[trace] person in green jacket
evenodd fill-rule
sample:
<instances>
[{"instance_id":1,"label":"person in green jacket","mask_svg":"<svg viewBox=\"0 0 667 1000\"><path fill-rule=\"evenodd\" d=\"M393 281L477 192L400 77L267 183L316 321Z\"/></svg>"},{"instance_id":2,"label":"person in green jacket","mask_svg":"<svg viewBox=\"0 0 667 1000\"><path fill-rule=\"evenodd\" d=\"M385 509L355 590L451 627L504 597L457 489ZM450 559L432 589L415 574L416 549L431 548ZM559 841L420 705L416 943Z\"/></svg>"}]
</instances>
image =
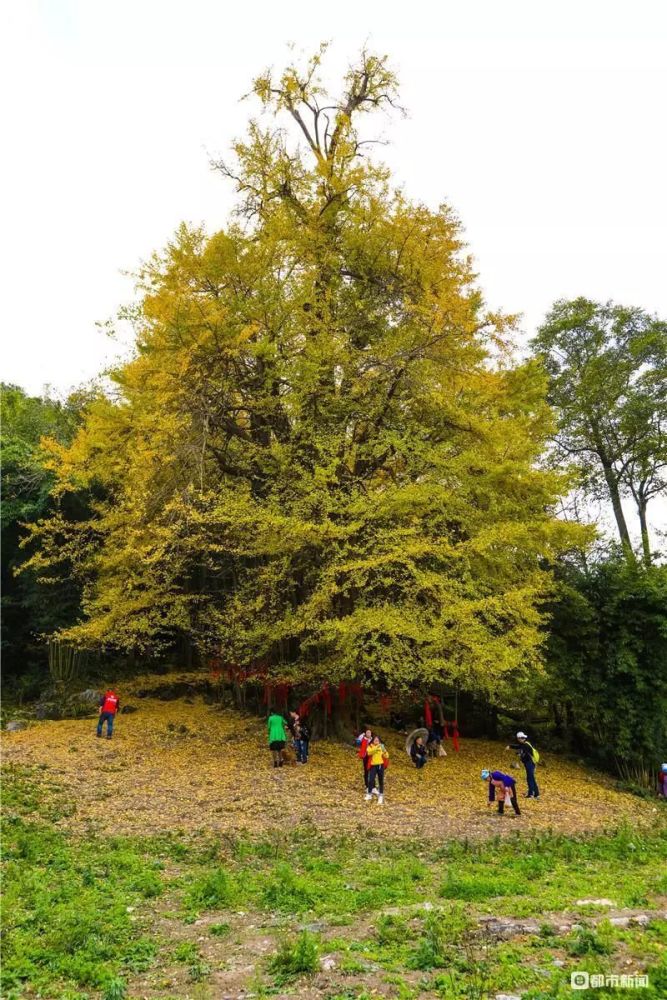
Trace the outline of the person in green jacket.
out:
<instances>
[{"instance_id":1,"label":"person in green jacket","mask_svg":"<svg viewBox=\"0 0 667 1000\"><path fill-rule=\"evenodd\" d=\"M276 712L273 712L269 715L267 723L269 748L272 751L274 768L283 766L283 753L287 740L286 723L284 717Z\"/></svg>"}]
</instances>

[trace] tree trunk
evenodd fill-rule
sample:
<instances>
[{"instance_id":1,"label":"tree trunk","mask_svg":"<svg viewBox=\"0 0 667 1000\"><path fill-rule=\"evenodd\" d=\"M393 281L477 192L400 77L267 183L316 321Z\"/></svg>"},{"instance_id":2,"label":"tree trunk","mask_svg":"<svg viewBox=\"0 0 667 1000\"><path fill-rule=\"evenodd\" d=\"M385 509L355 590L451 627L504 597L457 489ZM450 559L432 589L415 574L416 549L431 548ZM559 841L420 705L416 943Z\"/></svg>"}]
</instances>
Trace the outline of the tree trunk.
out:
<instances>
[{"instance_id":1,"label":"tree trunk","mask_svg":"<svg viewBox=\"0 0 667 1000\"><path fill-rule=\"evenodd\" d=\"M645 499L639 498L637 504L640 524L643 555L643 560L646 566L651 566L651 552L646 513L647 504Z\"/></svg>"},{"instance_id":2,"label":"tree trunk","mask_svg":"<svg viewBox=\"0 0 667 1000\"><path fill-rule=\"evenodd\" d=\"M604 475L608 489L623 551L630 562L635 558L621 501L617 478L612 465L602 451L599 456L603 467Z\"/></svg>"}]
</instances>

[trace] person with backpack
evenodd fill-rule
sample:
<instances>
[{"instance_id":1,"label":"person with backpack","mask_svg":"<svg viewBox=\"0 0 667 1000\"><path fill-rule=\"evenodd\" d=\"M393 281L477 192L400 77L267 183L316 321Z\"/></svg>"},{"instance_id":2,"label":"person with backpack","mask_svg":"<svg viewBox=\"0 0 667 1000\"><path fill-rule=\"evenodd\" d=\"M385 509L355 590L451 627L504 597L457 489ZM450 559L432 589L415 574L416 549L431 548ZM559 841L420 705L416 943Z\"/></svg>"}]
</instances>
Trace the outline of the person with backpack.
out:
<instances>
[{"instance_id":1,"label":"person with backpack","mask_svg":"<svg viewBox=\"0 0 667 1000\"><path fill-rule=\"evenodd\" d=\"M535 767L539 760L539 754L528 740L527 736L524 732L520 731L516 735L518 743L508 745L505 749L519 751L519 758L525 767L528 790L525 797L530 798L538 799L540 794L539 790L535 777Z\"/></svg>"},{"instance_id":2,"label":"person with backpack","mask_svg":"<svg viewBox=\"0 0 667 1000\"><path fill-rule=\"evenodd\" d=\"M120 707L120 699L113 689L109 687L99 700L99 717L96 734L98 738L102 738L104 722L107 726L106 738L112 740L114 720L117 713Z\"/></svg>"},{"instance_id":3,"label":"person with backpack","mask_svg":"<svg viewBox=\"0 0 667 1000\"><path fill-rule=\"evenodd\" d=\"M283 716L276 712L271 712L267 721L267 726L269 747L272 753L274 768L282 767L284 762L283 755L287 740L286 722Z\"/></svg>"},{"instance_id":4,"label":"person with backpack","mask_svg":"<svg viewBox=\"0 0 667 1000\"><path fill-rule=\"evenodd\" d=\"M370 801L374 795L378 795L378 805L384 805L384 773L389 763L388 752L378 735L374 735L366 750L366 756L369 762L367 791L365 797L366 801Z\"/></svg>"},{"instance_id":5,"label":"person with backpack","mask_svg":"<svg viewBox=\"0 0 667 1000\"><path fill-rule=\"evenodd\" d=\"M521 815L516 792L516 779L500 771L483 769L481 773L481 780L488 782L489 787L488 806L492 805L497 799L499 814L504 815L504 807L506 803L511 804L517 816Z\"/></svg>"}]
</instances>

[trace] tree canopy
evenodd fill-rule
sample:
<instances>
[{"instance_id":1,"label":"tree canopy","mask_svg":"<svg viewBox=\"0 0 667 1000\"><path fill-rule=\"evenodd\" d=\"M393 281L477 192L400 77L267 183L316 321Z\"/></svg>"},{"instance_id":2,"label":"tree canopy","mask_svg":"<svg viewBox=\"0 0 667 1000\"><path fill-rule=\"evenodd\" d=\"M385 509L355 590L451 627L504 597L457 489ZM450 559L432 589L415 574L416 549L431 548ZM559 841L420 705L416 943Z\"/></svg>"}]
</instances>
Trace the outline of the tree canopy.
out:
<instances>
[{"instance_id":1,"label":"tree canopy","mask_svg":"<svg viewBox=\"0 0 667 1000\"><path fill-rule=\"evenodd\" d=\"M37 656L36 651L46 635L75 622L79 614L79 592L66 571L59 575L59 586L49 589L40 581L34 571L28 570L17 576L16 572L25 560L21 545L27 523L55 515L56 507L52 494L54 478L44 467L39 443L44 436L66 445L71 441L79 424L87 396L77 393L64 403L48 397L31 397L15 385L1 384L2 417L1 459L2 475L2 642L3 664L6 674L27 673ZM73 521L82 515L82 498L71 492L64 502L67 519Z\"/></svg>"},{"instance_id":2,"label":"tree canopy","mask_svg":"<svg viewBox=\"0 0 667 1000\"><path fill-rule=\"evenodd\" d=\"M644 563L651 564L652 556L647 516L648 502L667 491L667 324L639 309L581 299L557 301L532 342L549 374L549 399L557 409L559 421L556 443L559 458L578 462L586 496L605 496L611 503L621 543L627 556L633 557L632 543L622 500L626 497L634 501L638 515Z\"/></svg>"},{"instance_id":3,"label":"tree canopy","mask_svg":"<svg viewBox=\"0 0 667 1000\"><path fill-rule=\"evenodd\" d=\"M547 648L548 674L543 691L558 720L561 734L566 736L569 744L636 782L650 787L656 762L662 759L667 733L667 566L646 566L611 557L583 570L566 561L559 567L557 597L552 604Z\"/></svg>"},{"instance_id":4,"label":"tree canopy","mask_svg":"<svg viewBox=\"0 0 667 1000\"><path fill-rule=\"evenodd\" d=\"M265 114L234 147L233 161L216 165L236 185L239 209L226 227L211 236L183 224L168 247L145 264L138 275L139 301L131 314L137 330L136 357L111 373L115 393L89 403L84 423L71 444L51 440L45 446L58 498L83 489L95 491L90 518L69 521L61 509L33 525L31 569L49 577L64 560L84 589L84 618L63 635L77 643L154 652L184 637L199 650L241 665L259 661L273 677L329 680L356 677L395 687L446 679L484 690L538 666L543 635L541 605L551 586L548 560L583 538L583 530L555 518L552 507L569 484L561 474L537 465L554 426L539 363L515 364L507 348L508 322L486 312L455 216L445 204L436 210L407 200L369 149L362 126L370 115L397 103L397 83L385 59L364 53L345 78L340 98L327 93L321 80L321 52L304 67L260 75L252 89Z\"/></svg>"}]
</instances>

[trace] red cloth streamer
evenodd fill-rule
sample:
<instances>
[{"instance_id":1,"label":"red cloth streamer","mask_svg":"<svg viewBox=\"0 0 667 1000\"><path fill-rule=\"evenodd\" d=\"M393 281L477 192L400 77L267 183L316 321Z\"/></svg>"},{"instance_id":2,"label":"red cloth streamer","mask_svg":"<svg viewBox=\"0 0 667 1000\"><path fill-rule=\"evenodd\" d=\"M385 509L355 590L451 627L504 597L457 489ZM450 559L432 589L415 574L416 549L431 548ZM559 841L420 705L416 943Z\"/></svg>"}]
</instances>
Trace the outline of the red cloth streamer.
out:
<instances>
[{"instance_id":1,"label":"red cloth streamer","mask_svg":"<svg viewBox=\"0 0 667 1000\"><path fill-rule=\"evenodd\" d=\"M347 686L345 682L341 681L338 687L338 694L341 705L345 703L347 695Z\"/></svg>"},{"instance_id":2,"label":"red cloth streamer","mask_svg":"<svg viewBox=\"0 0 667 1000\"><path fill-rule=\"evenodd\" d=\"M275 693L276 703L283 707L287 706L288 699L289 695L290 685L284 683L275 685L274 690Z\"/></svg>"},{"instance_id":3,"label":"red cloth streamer","mask_svg":"<svg viewBox=\"0 0 667 1000\"><path fill-rule=\"evenodd\" d=\"M452 724L453 729L452 734L453 745L456 752L459 752L459 732L457 724L455 720Z\"/></svg>"},{"instance_id":4,"label":"red cloth streamer","mask_svg":"<svg viewBox=\"0 0 667 1000\"><path fill-rule=\"evenodd\" d=\"M427 698L424 703L424 716L426 727L430 729L432 726L432 721L433 723L431 708Z\"/></svg>"}]
</instances>

